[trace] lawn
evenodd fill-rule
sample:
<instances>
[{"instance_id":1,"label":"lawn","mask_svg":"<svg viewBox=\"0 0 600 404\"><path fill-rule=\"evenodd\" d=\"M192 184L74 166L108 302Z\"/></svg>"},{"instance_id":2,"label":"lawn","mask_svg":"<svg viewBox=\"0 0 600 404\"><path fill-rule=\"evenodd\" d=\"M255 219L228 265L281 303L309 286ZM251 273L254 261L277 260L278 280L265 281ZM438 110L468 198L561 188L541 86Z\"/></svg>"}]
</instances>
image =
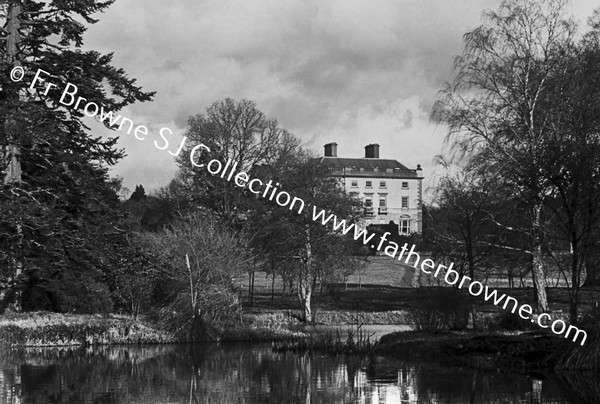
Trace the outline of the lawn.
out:
<instances>
[{"instance_id":1,"label":"lawn","mask_svg":"<svg viewBox=\"0 0 600 404\"><path fill-rule=\"evenodd\" d=\"M348 278L346 283L318 286L312 298L313 310L323 312L326 317L331 317L334 312L342 313L346 316L354 318L353 313L379 313L393 311L397 312L422 307L429 294L424 293L425 287L415 288L411 286L415 269L386 256L371 257L361 273ZM283 296L281 281L276 278L274 291L271 295L271 286L272 278L263 273L256 273L255 278L254 296L251 302L248 295L248 278L241 282L244 292L244 307L246 312L255 313L283 310L297 311L299 307L297 296L288 292ZM534 304L534 291L532 287L520 288L496 287L504 284L489 279L489 286L518 300L520 304ZM567 289L550 287L547 291L551 309L566 316L568 312L569 297ZM586 310L595 302L600 301L600 289L583 289L580 293L581 308ZM493 313L503 309L485 301L482 298L473 298L478 311Z\"/></svg>"}]
</instances>

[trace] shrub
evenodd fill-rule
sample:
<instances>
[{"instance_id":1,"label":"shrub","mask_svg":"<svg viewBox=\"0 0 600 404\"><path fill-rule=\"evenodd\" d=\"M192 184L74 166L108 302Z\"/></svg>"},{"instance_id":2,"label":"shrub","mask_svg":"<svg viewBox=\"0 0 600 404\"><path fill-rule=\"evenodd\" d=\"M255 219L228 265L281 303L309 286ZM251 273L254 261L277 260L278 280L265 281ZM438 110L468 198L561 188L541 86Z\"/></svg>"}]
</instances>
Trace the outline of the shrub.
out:
<instances>
[{"instance_id":1,"label":"shrub","mask_svg":"<svg viewBox=\"0 0 600 404\"><path fill-rule=\"evenodd\" d=\"M582 347L579 343L576 344L571 341L566 341L566 348L561 354L558 361L557 366L562 369L593 370L600 371L600 309L597 305L585 314L580 322L577 326L581 329L584 329L588 334L588 338Z\"/></svg>"},{"instance_id":2,"label":"shrub","mask_svg":"<svg viewBox=\"0 0 600 404\"><path fill-rule=\"evenodd\" d=\"M590 308L592 309L583 315L579 325L584 328L590 333L594 336L600 336L600 307L597 302Z\"/></svg>"},{"instance_id":3,"label":"shrub","mask_svg":"<svg viewBox=\"0 0 600 404\"><path fill-rule=\"evenodd\" d=\"M96 313L108 313L112 311L113 303L108 286L97 279L92 278L82 271L78 274L74 271L62 271L55 277L45 282L36 282L32 281L26 285L22 299L23 310L28 311L44 310L65 313L91 314Z\"/></svg>"},{"instance_id":4,"label":"shrub","mask_svg":"<svg viewBox=\"0 0 600 404\"><path fill-rule=\"evenodd\" d=\"M329 282L325 284L324 285L325 292L327 296L331 297L332 300L336 302L340 300L341 296L342 289L344 288L344 284L339 282Z\"/></svg>"},{"instance_id":5,"label":"shrub","mask_svg":"<svg viewBox=\"0 0 600 404\"><path fill-rule=\"evenodd\" d=\"M300 316L299 312L285 311L278 311L276 312L268 312L253 314L248 313L243 315L243 322L246 327L253 328L262 328L274 330L279 330L302 324L298 319Z\"/></svg>"},{"instance_id":6,"label":"shrub","mask_svg":"<svg viewBox=\"0 0 600 404\"><path fill-rule=\"evenodd\" d=\"M159 322L162 328L173 332L180 338L192 341L213 340L217 337L220 328L232 326L241 323L241 303L233 280L248 269L252 262L251 251L248 246L248 238L243 234L235 233L222 225L213 217L196 214L184 217L172 226L159 233L141 233L136 236L135 241L142 250L152 254L161 266L158 276L159 283L167 288L162 305L158 310Z\"/></svg>"},{"instance_id":7,"label":"shrub","mask_svg":"<svg viewBox=\"0 0 600 404\"><path fill-rule=\"evenodd\" d=\"M498 313L495 317L490 320L486 328L490 330L505 330L509 331L522 330L540 330L536 325L532 324L530 320L526 320L521 318L518 314L504 311Z\"/></svg>"},{"instance_id":8,"label":"shrub","mask_svg":"<svg viewBox=\"0 0 600 404\"><path fill-rule=\"evenodd\" d=\"M469 298L454 288L419 288L419 293L427 295L427 299L422 301L419 308L409 311L406 317L409 324L415 327L415 330L424 331L452 330L465 329L468 323L470 304Z\"/></svg>"}]
</instances>

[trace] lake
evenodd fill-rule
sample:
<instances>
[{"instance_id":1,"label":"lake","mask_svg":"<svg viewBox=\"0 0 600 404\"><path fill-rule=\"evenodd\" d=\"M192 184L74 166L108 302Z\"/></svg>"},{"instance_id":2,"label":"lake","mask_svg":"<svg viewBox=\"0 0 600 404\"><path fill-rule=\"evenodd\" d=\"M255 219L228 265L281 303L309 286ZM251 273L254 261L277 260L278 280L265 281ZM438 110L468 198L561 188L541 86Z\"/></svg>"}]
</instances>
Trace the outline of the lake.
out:
<instances>
[{"instance_id":1,"label":"lake","mask_svg":"<svg viewBox=\"0 0 600 404\"><path fill-rule=\"evenodd\" d=\"M335 357L313 354L273 353L270 344L207 344L203 345L115 346L73 349L65 348L36 348L0 351L0 402L5 403L222 403L469 403L577 403L573 392L558 378L545 379L494 372L486 372L378 358L372 360L353 357Z\"/></svg>"}]
</instances>

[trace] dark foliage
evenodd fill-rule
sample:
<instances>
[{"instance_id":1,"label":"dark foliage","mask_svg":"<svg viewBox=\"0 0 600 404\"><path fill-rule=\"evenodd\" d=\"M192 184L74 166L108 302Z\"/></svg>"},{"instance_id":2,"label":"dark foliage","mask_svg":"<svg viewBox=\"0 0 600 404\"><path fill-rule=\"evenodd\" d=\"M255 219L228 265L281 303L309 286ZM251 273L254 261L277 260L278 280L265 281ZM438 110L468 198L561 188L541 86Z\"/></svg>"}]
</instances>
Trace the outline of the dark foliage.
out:
<instances>
[{"instance_id":1,"label":"dark foliage","mask_svg":"<svg viewBox=\"0 0 600 404\"><path fill-rule=\"evenodd\" d=\"M106 111L116 111L134 102L150 100L153 94L145 92L122 70L111 65L112 55L80 50L86 24L94 23L93 15L105 10L113 2L51 2L10 0L2 5L7 25L21 25L20 36L15 37L16 51L6 45L11 41L2 41L0 48L0 85L2 89L0 102L0 150L18 150L18 175L8 173L6 156L0 156L2 174L7 176L0 191L0 296L3 308L9 304L31 310L41 308L59 311L98 312L112 310L112 301L105 283L105 272L118 258L118 246L123 244L124 231L118 225L122 218L117 192L121 185L109 178L107 169L125 155L115 147L116 138L103 139L90 134L83 111L59 103L63 88L69 83L78 87L78 96L91 100ZM39 83L34 92L26 90L38 68L46 71L45 81L54 85L54 89L44 94L46 86ZM24 66L26 78L17 84L11 81L8 72L16 65Z\"/></svg>"},{"instance_id":2,"label":"dark foliage","mask_svg":"<svg viewBox=\"0 0 600 404\"><path fill-rule=\"evenodd\" d=\"M470 300L465 294L454 288L420 288L418 293L427 295L426 300L423 300L419 307L410 311L407 316L408 322L415 327L416 330L421 331L458 330L466 329L468 321L470 306Z\"/></svg>"}]
</instances>

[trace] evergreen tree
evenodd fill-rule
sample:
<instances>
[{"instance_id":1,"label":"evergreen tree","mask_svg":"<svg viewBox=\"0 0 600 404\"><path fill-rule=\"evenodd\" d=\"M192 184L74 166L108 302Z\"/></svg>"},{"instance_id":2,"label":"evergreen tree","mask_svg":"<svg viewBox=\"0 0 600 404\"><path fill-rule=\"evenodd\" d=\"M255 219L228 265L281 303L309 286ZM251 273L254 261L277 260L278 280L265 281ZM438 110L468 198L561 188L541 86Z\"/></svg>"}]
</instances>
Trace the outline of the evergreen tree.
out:
<instances>
[{"instance_id":1,"label":"evergreen tree","mask_svg":"<svg viewBox=\"0 0 600 404\"><path fill-rule=\"evenodd\" d=\"M103 55L95 51L81 50L86 25L97 22L92 16L104 10L114 2L86 0L74 2L54 1L9 0L0 5L1 32L0 45L1 76L0 109L0 168L4 183L0 193L0 298L18 310L22 302L25 309L49 309L63 311L93 311L110 306L104 270L114 256L115 247L123 242L123 233L115 223L119 220L118 181L108 179L108 168L125 155L116 148L116 138L103 139L90 134L82 104L77 109L60 102L62 92L69 84L77 87L77 94L107 111L116 111L133 102L150 100L154 93L144 92L123 70L111 66L112 54ZM12 81L10 71L20 65L26 74L21 81ZM33 80L38 69L44 70L43 80ZM29 88L32 81L38 85Z\"/></svg>"},{"instance_id":2,"label":"evergreen tree","mask_svg":"<svg viewBox=\"0 0 600 404\"><path fill-rule=\"evenodd\" d=\"M140 202L146 198L145 190L143 186L141 185L137 185L129 200L136 202Z\"/></svg>"}]
</instances>

